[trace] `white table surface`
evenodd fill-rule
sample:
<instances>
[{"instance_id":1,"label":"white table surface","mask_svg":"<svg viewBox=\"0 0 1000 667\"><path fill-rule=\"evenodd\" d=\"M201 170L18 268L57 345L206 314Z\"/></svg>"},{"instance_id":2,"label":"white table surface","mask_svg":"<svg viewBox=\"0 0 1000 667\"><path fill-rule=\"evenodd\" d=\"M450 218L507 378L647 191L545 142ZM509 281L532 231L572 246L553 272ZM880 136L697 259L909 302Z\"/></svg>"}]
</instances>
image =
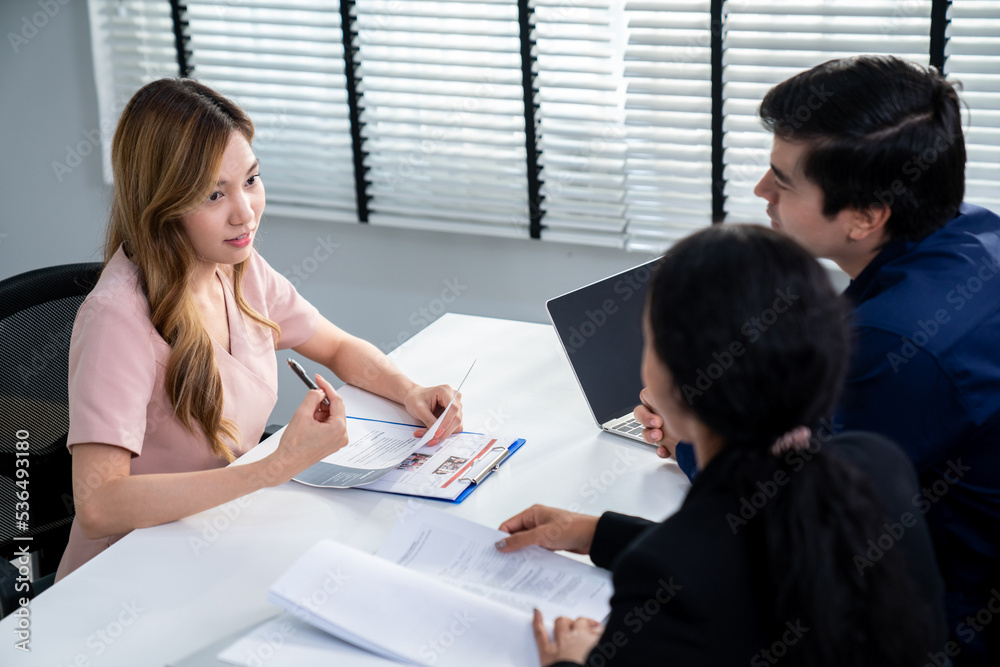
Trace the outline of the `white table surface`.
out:
<instances>
[{"instance_id":1,"label":"white table surface","mask_svg":"<svg viewBox=\"0 0 1000 667\"><path fill-rule=\"evenodd\" d=\"M458 383L474 358L478 361L463 390L465 429L526 438L526 444L460 505L358 490L315 489L291 482L169 524L133 532L30 603L30 655L14 649L15 617L0 620L0 664L54 667L96 665L165 665L275 615L279 610L265 600L268 587L297 557L318 540L328 537L374 553L407 504L425 503L492 527L532 504L541 503L598 515L607 509L661 520L676 510L690 485L675 463L660 461L650 447L599 431L593 420L551 326L453 314L447 314L391 354L398 366L420 384ZM353 389L344 392L348 415L385 418L393 415ZM277 443L272 438L246 456L262 456Z\"/></svg>"}]
</instances>

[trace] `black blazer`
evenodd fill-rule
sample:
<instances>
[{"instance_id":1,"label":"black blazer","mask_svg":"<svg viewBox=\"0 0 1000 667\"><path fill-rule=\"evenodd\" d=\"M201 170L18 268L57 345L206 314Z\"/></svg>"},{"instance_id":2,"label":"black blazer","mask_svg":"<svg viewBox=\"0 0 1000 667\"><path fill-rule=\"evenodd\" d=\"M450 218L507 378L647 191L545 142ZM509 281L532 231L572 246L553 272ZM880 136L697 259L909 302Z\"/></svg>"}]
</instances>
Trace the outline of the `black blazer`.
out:
<instances>
[{"instance_id":1,"label":"black blazer","mask_svg":"<svg viewBox=\"0 0 1000 667\"><path fill-rule=\"evenodd\" d=\"M781 646L773 653L766 653L778 639L790 645L800 640L809 630L791 618L776 638L761 611L769 594L754 566L748 530L734 529L730 515L739 516L740 501L725 482L725 450L699 474L679 511L661 524L609 512L600 518L590 553L594 564L613 570L614 590L611 613L604 633L588 660L588 665L663 665L720 667L726 665L771 665L784 654ZM898 545L941 631L935 640L942 645L946 635L943 586L924 519L911 502L920 489L912 465L899 448L881 436L864 432L839 435L824 446L869 474L890 520L898 521L905 511L915 516L916 524L906 529Z\"/></svg>"}]
</instances>

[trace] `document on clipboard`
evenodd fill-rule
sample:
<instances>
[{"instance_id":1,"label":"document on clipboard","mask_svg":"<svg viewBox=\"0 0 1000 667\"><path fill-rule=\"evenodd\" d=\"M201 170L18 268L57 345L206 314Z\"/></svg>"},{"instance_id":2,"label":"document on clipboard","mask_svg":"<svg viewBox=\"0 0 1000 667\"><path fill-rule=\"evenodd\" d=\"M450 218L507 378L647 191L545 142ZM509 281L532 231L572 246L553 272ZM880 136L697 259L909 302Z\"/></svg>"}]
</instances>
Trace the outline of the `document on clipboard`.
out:
<instances>
[{"instance_id":1,"label":"document on clipboard","mask_svg":"<svg viewBox=\"0 0 1000 667\"><path fill-rule=\"evenodd\" d=\"M381 466L369 469L355 468L351 469L321 461L296 476L294 480L307 485L328 488L355 488L460 502L491 474L513 453L524 444L525 440L486 434L464 432L452 435L436 446L422 445L413 451L412 447L419 441L411 435L418 426L352 417L347 417L348 431L352 443L369 449L371 458L379 457L379 451L390 447L409 452L402 461L395 459L395 464L386 469Z\"/></svg>"},{"instance_id":2,"label":"document on clipboard","mask_svg":"<svg viewBox=\"0 0 1000 667\"><path fill-rule=\"evenodd\" d=\"M491 435L464 432L452 436L437 446L425 446L414 452L395 468L375 481L360 488L378 491L460 502L504 462L513 453L524 444L525 440Z\"/></svg>"},{"instance_id":3,"label":"document on clipboard","mask_svg":"<svg viewBox=\"0 0 1000 667\"><path fill-rule=\"evenodd\" d=\"M420 425L350 416L346 418L349 444L295 476L293 480L307 485L326 488L357 488L460 502L481 482L526 441L520 439L488 434L464 432L450 436L434 447L427 444L451 406L450 402L436 423L419 439L412 434ZM471 365L456 392L456 396L472 369Z\"/></svg>"}]
</instances>

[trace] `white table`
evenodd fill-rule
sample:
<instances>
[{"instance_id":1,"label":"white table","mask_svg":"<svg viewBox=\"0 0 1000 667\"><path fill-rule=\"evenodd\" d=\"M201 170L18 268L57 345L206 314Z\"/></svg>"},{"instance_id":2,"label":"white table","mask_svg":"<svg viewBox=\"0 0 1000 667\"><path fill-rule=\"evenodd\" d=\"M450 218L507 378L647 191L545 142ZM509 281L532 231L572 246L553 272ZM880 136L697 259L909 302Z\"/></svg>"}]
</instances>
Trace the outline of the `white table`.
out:
<instances>
[{"instance_id":1,"label":"white table","mask_svg":"<svg viewBox=\"0 0 1000 667\"><path fill-rule=\"evenodd\" d=\"M675 464L659 460L650 447L602 432L595 426L551 326L451 314L444 316L390 355L402 370L420 384L457 383L474 358L478 361L463 390L465 429L526 437L527 443L459 506L360 490L313 489L293 482L260 492L171 524L135 531L30 603L31 654L13 649L16 618L8 617L0 623L0 664L63 667L69 665L165 665L276 614L279 610L265 600L268 587L296 558L319 539L331 538L374 553L408 503L426 503L493 527L535 502L596 514L609 509L661 520L676 510L690 485ZM360 394L346 392L347 414L377 417ZM277 444L268 440L246 456L258 455Z\"/></svg>"}]
</instances>

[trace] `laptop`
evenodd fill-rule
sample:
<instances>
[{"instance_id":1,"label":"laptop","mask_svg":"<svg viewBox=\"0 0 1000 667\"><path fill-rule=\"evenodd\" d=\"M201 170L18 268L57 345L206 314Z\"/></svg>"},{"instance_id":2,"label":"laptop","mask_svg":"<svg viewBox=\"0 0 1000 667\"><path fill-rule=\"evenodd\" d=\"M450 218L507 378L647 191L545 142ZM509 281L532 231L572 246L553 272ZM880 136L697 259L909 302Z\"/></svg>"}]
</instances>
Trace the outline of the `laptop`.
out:
<instances>
[{"instance_id":1,"label":"laptop","mask_svg":"<svg viewBox=\"0 0 1000 667\"><path fill-rule=\"evenodd\" d=\"M633 410L639 403L639 393L643 387L640 372L643 345L641 323L647 287L659 263L659 258L549 300L546 309L593 416L602 430L642 442L642 425L633 418Z\"/></svg>"}]
</instances>

